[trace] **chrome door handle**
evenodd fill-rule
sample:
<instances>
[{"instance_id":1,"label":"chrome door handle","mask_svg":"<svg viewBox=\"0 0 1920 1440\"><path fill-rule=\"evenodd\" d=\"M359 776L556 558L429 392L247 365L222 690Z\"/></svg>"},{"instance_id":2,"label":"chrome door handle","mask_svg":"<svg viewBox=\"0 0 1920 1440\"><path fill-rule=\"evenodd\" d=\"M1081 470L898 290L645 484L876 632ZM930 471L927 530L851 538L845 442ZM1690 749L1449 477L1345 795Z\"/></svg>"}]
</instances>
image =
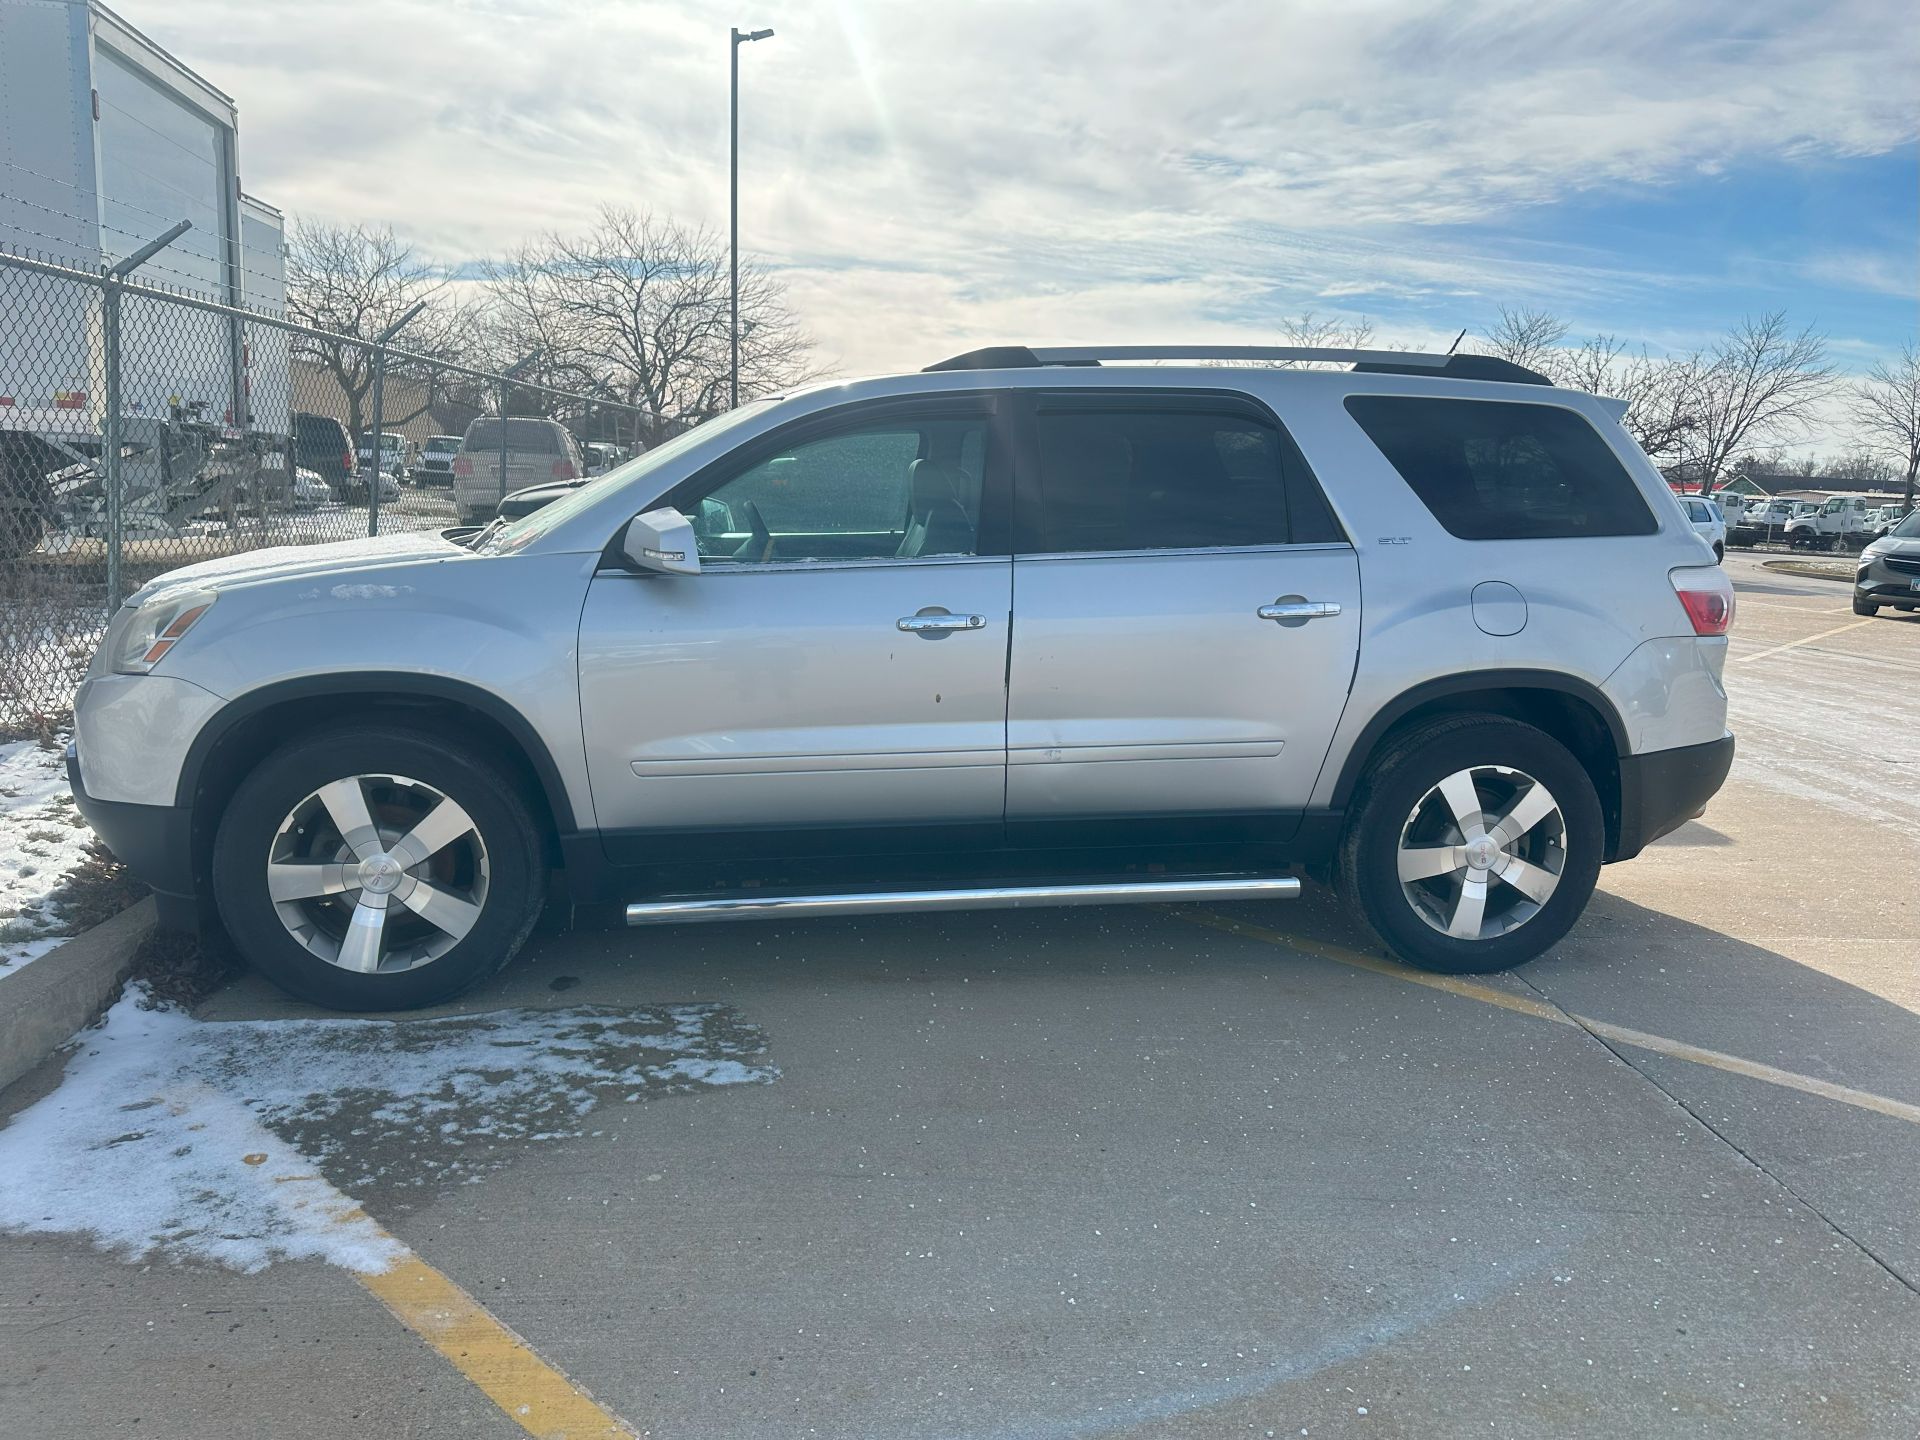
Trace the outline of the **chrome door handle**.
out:
<instances>
[{"instance_id":1,"label":"chrome door handle","mask_svg":"<svg viewBox=\"0 0 1920 1440\"><path fill-rule=\"evenodd\" d=\"M976 614L957 615L941 611L933 611L900 618L896 621L896 628L903 632L921 634L938 634L984 628L986 621L984 616Z\"/></svg>"},{"instance_id":2,"label":"chrome door handle","mask_svg":"<svg viewBox=\"0 0 1920 1440\"><path fill-rule=\"evenodd\" d=\"M1283 622L1335 617L1343 613L1340 602L1296 600L1282 600L1277 602L1259 607L1255 614L1262 619Z\"/></svg>"}]
</instances>

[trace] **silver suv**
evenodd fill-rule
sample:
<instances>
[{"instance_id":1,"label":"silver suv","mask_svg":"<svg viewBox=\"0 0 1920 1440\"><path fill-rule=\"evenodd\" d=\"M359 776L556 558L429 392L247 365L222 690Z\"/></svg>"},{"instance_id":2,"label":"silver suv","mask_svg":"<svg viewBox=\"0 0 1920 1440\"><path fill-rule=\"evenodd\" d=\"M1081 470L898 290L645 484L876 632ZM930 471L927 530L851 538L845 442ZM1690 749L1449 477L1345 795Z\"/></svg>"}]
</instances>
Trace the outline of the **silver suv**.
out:
<instances>
[{"instance_id":1,"label":"silver suv","mask_svg":"<svg viewBox=\"0 0 1920 1440\"><path fill-rule=\"evenodd\" d=\"M505 963L549 900L622 904L630 923L1297 894L1301 873L1337 885L1398 957L1440 972L1491 971L1533 958L1566 934L1600 870L1697 814L1730 767L1722 673L1733 591L1661 477L1617 422L1622 407L1487 358L1348 351L1004 348L965 354L916 374L821 386L737 408L525 517L481 530L266 551L175 570L128 599L80 691L70 779L89 822L158 893L169 922L220 926L284 987L335 1008L399 1008L443 999ZM1167 359L1281 362L1252 366L1126 364Z\"/></svg>"}]
</instances>

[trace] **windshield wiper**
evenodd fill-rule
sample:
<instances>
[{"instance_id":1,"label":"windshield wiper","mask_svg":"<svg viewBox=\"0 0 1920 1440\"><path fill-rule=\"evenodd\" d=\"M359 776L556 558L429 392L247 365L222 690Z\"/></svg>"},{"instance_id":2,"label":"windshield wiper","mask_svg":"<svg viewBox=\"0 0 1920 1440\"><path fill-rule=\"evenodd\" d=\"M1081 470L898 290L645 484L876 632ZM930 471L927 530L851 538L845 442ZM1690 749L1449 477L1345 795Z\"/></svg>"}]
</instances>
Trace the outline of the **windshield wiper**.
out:
<instances>
[{"instance_id":1,"label":"windshield wiper","mask_svg":"<svg viewBox=\"0 0 1920 1440\"><path fill-rule=\"evenodd\" d=\"M506 524L505 517L497 517L462 543L471 550L478 552L484 544Z\"/></svg>"}]
</instances>

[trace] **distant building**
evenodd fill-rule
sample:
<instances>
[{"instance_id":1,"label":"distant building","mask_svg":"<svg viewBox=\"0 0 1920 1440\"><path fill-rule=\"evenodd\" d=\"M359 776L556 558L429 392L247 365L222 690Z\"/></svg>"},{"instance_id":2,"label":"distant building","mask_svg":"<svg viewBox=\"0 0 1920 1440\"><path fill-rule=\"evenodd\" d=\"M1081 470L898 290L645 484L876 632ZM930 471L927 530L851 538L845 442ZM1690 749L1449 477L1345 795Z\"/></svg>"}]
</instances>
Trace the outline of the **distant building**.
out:
<instances>
[{"instance_id":1,"label":"distant building","mask_svg":"<svg viewBox=\"0 0 1920 1440\"><path fill-rule=\"evenodd\" d=\"M1890 503L1900 501L1899 489L1887 490L1887 482L1838 476L1769 473L1736 475L1716 488L1715 494L1738 494L1752 499L1771 498L1822 501L1836 494L1861 494ZM1698 482L1670 479L1669 484L1677 493L1698 494Z\"/></svg>"},{"instance_id":2,"label":"distant building","mask_svg":"<svg viewBox=\"0 0 1920 1440\"><path fill-rule=\"evenodd\" d=\"M382 386L382 431L400 434L416 446L438 434L462 435L471 421L484 412L480 407L441 393L429 395L427 386L417 379L389 373ZM351 429L352 422L347 397L334 375L323 364L295 357L291 366L294 411L330 416ZM371 424L370 396L364 422Z\"/></svg>"}]
</instances>

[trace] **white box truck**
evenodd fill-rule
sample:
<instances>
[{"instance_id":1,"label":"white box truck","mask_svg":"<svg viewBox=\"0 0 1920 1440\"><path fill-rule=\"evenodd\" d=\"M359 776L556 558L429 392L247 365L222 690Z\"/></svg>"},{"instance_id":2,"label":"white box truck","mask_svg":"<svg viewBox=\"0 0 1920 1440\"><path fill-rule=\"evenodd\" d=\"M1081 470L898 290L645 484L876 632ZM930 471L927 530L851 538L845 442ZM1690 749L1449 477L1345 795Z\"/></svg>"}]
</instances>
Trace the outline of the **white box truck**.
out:
<instances>
[{"instance_id":1,"label":"white box truck","mask_svg":"<svg viewBox=\"0 0 1920 1440\"><path fill-rule=\"evenodd\" d=\"M219 304L277 309L284 303L284 250L280 212L241 193L237 169L238 118L233 100L96 0L0 0L0 249L98 275L183 219L192 227L141 267L136 278ZM121 300L120 420L124 509L128 533L160 533L257 489L259 470L283 466L289 424L286 334L220 313L132 294ZM33 547L49 525L97 533L104 504L100 475L106 425L100 291L41 271L0 264L0 555Z\"/></svg>"}]
</instances>

